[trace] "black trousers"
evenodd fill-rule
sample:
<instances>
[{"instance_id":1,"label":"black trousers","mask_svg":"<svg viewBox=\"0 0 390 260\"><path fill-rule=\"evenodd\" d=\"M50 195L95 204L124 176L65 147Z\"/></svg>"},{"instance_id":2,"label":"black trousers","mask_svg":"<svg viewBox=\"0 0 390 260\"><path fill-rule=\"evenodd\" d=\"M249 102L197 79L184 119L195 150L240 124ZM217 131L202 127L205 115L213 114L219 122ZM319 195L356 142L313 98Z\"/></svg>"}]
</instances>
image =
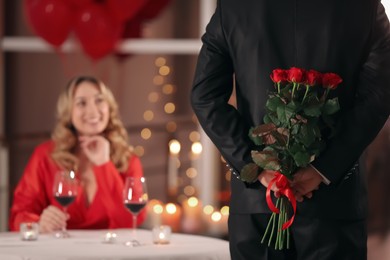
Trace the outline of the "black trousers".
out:
<instances>
[{"instance_id":1,"label":"black trousers","mask_svg":"<svg viewBox=\"0 0 390 260\"><path fill-rule=\"evenodd\" d=\"M270 216L269 214L230 214L228 222L229 230L229 234L230 252L232 260L327 260L367 260L367 235L366 220L341 220L310 218L304 218L297 215L293 224L290 228L291 233L289 250L276 250L272 247L268 247L267 244L261 244L261 240Z\"/></svg>"}]
</instances>

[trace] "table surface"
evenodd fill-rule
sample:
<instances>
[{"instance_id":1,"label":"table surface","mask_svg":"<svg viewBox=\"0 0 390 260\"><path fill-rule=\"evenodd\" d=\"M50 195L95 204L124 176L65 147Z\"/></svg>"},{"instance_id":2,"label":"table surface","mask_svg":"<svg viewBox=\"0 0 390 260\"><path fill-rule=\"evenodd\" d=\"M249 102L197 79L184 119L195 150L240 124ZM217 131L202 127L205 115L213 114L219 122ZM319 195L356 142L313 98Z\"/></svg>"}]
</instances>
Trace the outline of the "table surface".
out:
<instances>
[{"instance_id":1,"label":"table surface","mask_svg":"<svg viewBox=\"0 0 390 260\"><path fill-rule=\"evenodd\" d=\"M6 232L0 233L0 260L66 260L118 260L137 259L144 260L157 259L162 260L167 259L174 260L178 259L183 260L230 260L228 241L209 237L194 235L174 233L171 236L170 243L165 245L157 245L152 243L152 231L141 229L137 230L137 236L143 246L138 247L128 247L124 245L124 242L131 240L133 232L129 229L117 229L111 231L117 234L116 242L111 244L104 243L106 234L109 230L70 230L71 237L66 239L59 239L50 234L40 234L37 241L22 241L18 232Z\"/></svg>"}]
</instances>

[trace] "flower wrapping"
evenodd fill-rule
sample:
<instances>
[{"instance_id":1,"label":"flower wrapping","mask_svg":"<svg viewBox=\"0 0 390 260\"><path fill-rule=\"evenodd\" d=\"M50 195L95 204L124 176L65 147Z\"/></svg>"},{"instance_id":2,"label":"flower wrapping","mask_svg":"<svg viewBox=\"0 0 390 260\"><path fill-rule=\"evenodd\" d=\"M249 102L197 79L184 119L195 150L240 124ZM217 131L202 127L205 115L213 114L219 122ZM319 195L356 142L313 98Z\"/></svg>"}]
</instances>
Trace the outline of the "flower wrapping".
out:
<instances>
[{"instance_id":1,"label":"flower wrapping","mask_svg":"<svg viewBox=\"0 0 390 260\"><path fill-rule=\"evenodd\" d=\"M293 180L294 174L299 168L306 167L320 155L326 145L326 141L335 134L336 115L340 108L337 97L330 98L330 91L335 90L342 81L341 77L334 73L322 73L315 70L306 70L301 68L293 67L287 70L278 68L273 70L270 76L274 84L274 90L269 94L266 104L266 112L262 124L251 128L248 135L258 148L251 152L253 162L245 165L241 172L241 180L249 182L255 181L262 170L271 170L275 172L275 176L269 184L266 193L266 200L272 214L262 240L263 244L268 237L268 247L273 243L276 250L289 248L289 228L294 220L296 208L296 200L289 182ZM275 184L281 195L274 204L271 194L271 187Z\"/></svg>"}]
</instances>

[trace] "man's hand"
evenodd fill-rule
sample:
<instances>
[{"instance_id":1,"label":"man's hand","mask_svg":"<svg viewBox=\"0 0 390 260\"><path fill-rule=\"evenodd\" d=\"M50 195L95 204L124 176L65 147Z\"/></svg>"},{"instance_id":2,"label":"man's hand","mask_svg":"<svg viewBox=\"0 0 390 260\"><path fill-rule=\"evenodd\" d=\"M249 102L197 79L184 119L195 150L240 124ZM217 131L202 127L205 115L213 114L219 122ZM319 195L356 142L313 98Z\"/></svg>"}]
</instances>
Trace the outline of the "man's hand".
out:
<instances>
[{"instance_id":1,"label":"man's hand","mask_svg":"<svg viewBox=\"0 0 390 260\"><path fill-rule=\"evenodd\" d=\"M259 174L258 179L262 185L266 187L267 188L272 179L275 177L275 171L268 170L264 170ZM274 183L271 188L271 189L276 197L280 197L280 194L278 189Z\"/></svg>"},{"instance_id":2,"label":"man's hand","mask_svg":"<svg viewBox=\"0 0 390 260\"><path fill-rule=\"evenodd\" d=\"M307 168L302 168L295 173L293 181L290 184L295 196L297 200L297 201L302 202L305 195L308 199L312 197L312 192L317 189L323 180L322 176L317 173L312 167L305 167Z\"/></svg>"}]
</instances>

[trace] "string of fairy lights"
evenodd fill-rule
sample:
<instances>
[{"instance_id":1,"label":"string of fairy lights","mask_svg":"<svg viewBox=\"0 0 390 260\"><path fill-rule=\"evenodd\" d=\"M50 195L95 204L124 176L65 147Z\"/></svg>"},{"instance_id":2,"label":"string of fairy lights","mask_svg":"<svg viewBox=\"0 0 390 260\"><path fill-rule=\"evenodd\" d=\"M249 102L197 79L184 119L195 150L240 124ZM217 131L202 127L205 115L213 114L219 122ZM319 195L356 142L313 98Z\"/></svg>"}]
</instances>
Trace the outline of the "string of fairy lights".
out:
<instances>
[{"instance_id":1,"label":"string of fairy lights","mask_svg":"<svg viewBox=\"0 0 390 260\"><path fill-rule=\"evenodd\" d=\"M162 105L163 111L168 115L174 115L176 108L173 96L176 90L176 86L168 81L172 71L165 57L157 57L154 63L157 72L153 79L153 84L157 87L149 93L147 99L150 104L154 105L163 99L162 96L166 96ZM192 143L190 156L189 160L193 160L202 153L202 146L200 142L200 135L198 131L190 131L188 138ZM181 150L181 145L180 141L176 139L171 139L168 144L169 152L175 155L175 168L180 169L181 165L180 157L178 156ZM192 196L196 194L196 189L192 184L186 185L182 188L182 194L178 194L177 200L181 201L185 199L189 196ZM165 128L168 133L172 134L176 132L178 127L177 123L173 120L169 120L165 125ZM143 114L143 119L147 122L152 122L156 117L155 112L151 109L146 109ZM147 141L151 139L152 135L152 129L146 127L141 130L140 134L141 138ZM194 179L197 175L197 170L193 167L189 167L185 172L188 179ZM143 156L145 152L144 147L139 145L135 147L135 153L140 156ZM179 174L177 186L186 183Z\"/></svg>"},{"instance_id":2,"label":"string of fairy lights","mask_svg":"<svg viewBox=\"0 0 390 260\"><path fill-rule=\"evenodd\" d=\"M174 115L177 107L174 101L174 95L176 91L176 86L169 81L169 77L172 73L172 69L169 65L166 57L157 57L154 63L156 70L156 74L153 78L154 89L148 94L147 99L151 106L157 107L161 106L162 110L167 115L172 115L172 120L168 120L165 124L165 130L173 137L168 142L168 194L175 195L175 201L170 201L166 204L156 199L151 200L148 207L154 217L152 219L160 218L160 221L167 222L180 216L184 218L195 217L199 211L202 217L197 216L195 219L201 226L207 226L207 223L219 223L223 225L219 233L223 232L229 210L229 206L223 206L219 210L210 205L202 205L202 203L197 197L197 188L194 181L198 175L196 163L202 153L203 148L200 141L201 136L198 130L189 131L188 138L191 144L191 149L188 153L188 158L191 163L185 170L179 157L182 152L182 145L178 139L174 138L175 134L178 130L178 125L175 121ZM153 109L146 109L143 113L143 118L145 122L150 123L158 117ZM146 127L140 130L140 137L146 141L150 141L153 134L152 128ZM177 231L199 232L202 228L197 228L182 224L183 226L175 230ZM144 156L145 150L142 144L134 147L135 153L139 156ZM192 120L197 127L197 120L194 114ZM147 223L145 225L155 225L156 223ZM230 176L230 172L226 172L226 176ZM225 177L228 182L230 177ZM177 224L171 223L173 226ZM186 174L179 174L181 172Z\"/></svg>"}]
</instances>

